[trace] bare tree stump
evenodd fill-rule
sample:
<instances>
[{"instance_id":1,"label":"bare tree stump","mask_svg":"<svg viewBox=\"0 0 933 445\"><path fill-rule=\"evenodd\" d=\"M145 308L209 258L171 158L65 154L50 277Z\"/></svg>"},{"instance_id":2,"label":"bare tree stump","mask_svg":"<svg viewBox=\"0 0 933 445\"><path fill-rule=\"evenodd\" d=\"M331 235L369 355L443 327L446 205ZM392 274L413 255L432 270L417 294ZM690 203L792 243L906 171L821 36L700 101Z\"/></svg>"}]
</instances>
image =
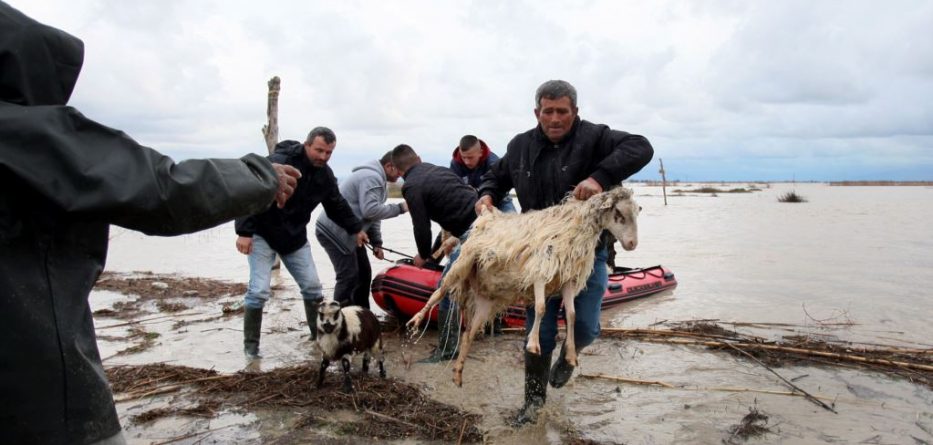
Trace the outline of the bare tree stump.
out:
<instances>
[{"instance_id":1,"label":"bare tree stump","mask_svg":"<svg viewBox=\"0 0 933 445\"><path fill-rule=\"evenodd\" d=\"M275 76L268 81L267 118L267 124L263 126L262 131L267 147L269 154L273 154L274 148L278 141L278 98L281 87L281 82L279 76ZM272 269L279 269L281 265L280 259L277 255Z\"/></svg>"},{"instance_id":2,"label":"bare tree stump","mask_svg":"<svg viewBox=\"0 0 933 445\"><path fill-rule=\"evenodd\" d=\"M268 81L267 124L263 126L262 131L267 147L269 154L273 152L274 148L278 141L278 98L280 90L280 77L275 76Z\"/></svg>"}]
</instances>

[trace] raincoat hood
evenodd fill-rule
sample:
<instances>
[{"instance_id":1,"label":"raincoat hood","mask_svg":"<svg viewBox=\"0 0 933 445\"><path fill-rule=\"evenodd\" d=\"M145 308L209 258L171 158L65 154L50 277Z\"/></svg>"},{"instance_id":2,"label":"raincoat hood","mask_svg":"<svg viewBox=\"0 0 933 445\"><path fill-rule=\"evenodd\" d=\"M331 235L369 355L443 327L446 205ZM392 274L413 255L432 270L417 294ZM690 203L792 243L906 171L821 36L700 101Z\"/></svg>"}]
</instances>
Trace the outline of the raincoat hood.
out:
<instances>
[{"instance_id":1,"label":"raincoat hood","mask_svg":"<svg viewBox=\"0 0 933 445\"><path fill-rule=\"evenodd\" d=\"M363 170L368 170L373 171L377 175L384 181L387 180L384 168L381 163L377 160L372 160L364 164L353 168L352 168L351 172L355 172Z\"/></svg>"},{"instance_id":2,"label":"raincoat hood","mask_svg":"<svg viewBox=\"0 0 933 445\"><path fill-rule=\"evenodd\" d=\"M84 48L81 40L65 32L37 22L4 3L0 1L0 67L0 101L26 106L57 105L66 105L73 91L83 63Z\"/></svg>"}]
</instances>

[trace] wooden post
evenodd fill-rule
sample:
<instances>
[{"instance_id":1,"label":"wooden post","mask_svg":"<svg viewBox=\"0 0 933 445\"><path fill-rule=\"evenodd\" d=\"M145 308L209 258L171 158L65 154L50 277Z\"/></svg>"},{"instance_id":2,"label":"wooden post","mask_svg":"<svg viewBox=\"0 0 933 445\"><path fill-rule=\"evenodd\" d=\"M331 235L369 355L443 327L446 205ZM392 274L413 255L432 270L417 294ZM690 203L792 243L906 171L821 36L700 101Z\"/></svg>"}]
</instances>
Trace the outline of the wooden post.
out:
<instances>
[{"instance_id":1,"label":"wooden post","mask_svg":"<svg viewBox=\"0 0 933 445\"><path fill-rule=\"evenodd\" d=\"M663 160L659 158L660 166L659 174L660 173L662 177L662 190L664 198L664 203L665 207L667 205L666 190L666 174L665 170L663 166Z\"/></svg>"},{"instance_id":2,"label":"wooden post","mask_svg":"<svg viewBox=\"0 0 933 445\"><path fill-rule=\"evenodd\" d=\"M280 77L275 76L268 81L267 124L263 126L262 131L267 147L269 154L273 152L274 148L278 141L278 98L280 90Z\"/></svg>"},{"instance_id":3,"label":"wooden post","mask_svg":"<svg viewBox=\"0 0 933 445\"><path fill-rule=\"evenodd\" d=\"M268 81L267 116L267 124L262 127L262 133L267 146L267 149L270 155L274 152L274 148L278 141L278 98L280 90L280 78L275 76ZM281 266L280 256L276 255L273 269L278 270Z\"/></svg>"}]
</instances>

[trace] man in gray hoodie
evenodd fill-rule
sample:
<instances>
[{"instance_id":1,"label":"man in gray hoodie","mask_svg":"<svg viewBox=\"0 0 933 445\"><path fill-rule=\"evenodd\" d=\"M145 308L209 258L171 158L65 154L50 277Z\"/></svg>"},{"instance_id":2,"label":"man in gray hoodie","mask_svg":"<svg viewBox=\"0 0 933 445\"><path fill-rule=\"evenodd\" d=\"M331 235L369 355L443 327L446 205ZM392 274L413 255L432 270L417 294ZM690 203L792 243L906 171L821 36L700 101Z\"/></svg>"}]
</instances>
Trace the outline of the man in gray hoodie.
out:
<instances>
[{"instance_id":1,"label":"man in gray hoodie","mask_svg":"<svg viewBox=\"0 0 933 445\"><path fill-rule=\"evenodd\" d=\"M375 257L383 259L381 231L381 220L395 217L407 211L407 203L385 204L388 197L387 182L395 183L400 175L391 161L391 152L387 152L380 160L374 160L353 169L351 175L340 182L339 190L363 225L363 231L367 232ZM336 283L334 291L334 300L340 302L342 306L355 305L369 309L369 291L372 274L367 252L365 247L357 247L354 236L348 233L322 212L316 224L316 236L333 263L336 275Z\"/></svg>"}]
</instances>

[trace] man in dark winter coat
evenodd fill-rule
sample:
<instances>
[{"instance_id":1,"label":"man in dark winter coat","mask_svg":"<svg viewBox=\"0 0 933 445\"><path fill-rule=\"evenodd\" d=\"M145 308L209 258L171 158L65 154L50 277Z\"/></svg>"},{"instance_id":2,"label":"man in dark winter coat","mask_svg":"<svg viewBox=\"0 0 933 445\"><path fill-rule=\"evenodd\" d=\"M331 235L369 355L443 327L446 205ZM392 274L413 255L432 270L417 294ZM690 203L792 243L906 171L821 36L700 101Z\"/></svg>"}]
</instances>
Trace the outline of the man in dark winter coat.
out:
<instances>
[{"instance_id":1,"label":"man in dark winter coat","mask_svg":"<svg viewBox=\"0 0 933 445\"><path fill-rule=\"evenodd\" d=\"M92 121L67 104L83 62L83 42L69 34L37 22L0 1L0 222L0 371L0 429L4 443L82 444L95 443L125 443L97 347L93 321L87 299L104 266L111 223L152 235L175 235L204 229L240 216L266 209L277 198L282 205L292 191L298 171L273 164L256 154L237 159L191 160L175 164L171 159L140 145L121 132Z\"/></svg>"},{"instance_id":2,"label":"man in dark winter coat","mask_svg":"<svg viewBox=\"0 0 933 445\"><path fill-rule=\"evenodd\" d=\"M327 163L336 147L336 136L328 127L315 127L308 135L304 143L288 140L278 143L269 158L272 162L294 166L302 174L294 191L295 196L281 208L272 207L262 213L236 220L235 230L237 234L236 247L239 252L249 256L250 278L244 301L244 352L249 359L259 358L259 346L263 307L271 295L271 273L277 253L299 287L312 340L316 338L318 306L323 297L322 287L314 264L307 233L311 214L318 204L322 204L328 216L355 238L358 247L369 241L360 221L339 191L336 178Z\"/></svg>"},{"instance_id":3,"label":"man in dark winter coat","mask_svg":"<svg viewBox=\"0 0 933 445\"><path fill-rule=\"evenodd\" d=\"M479 188L482 182L482 176L500 159L487 145L484 141L472 135L464 135L453 152L449 168L466 183L475 189ZM515 213L516 211L510 195L506 194L497 206L501 212Z\"/></svg>"},{"instance_id":4,"label":"man in dark winter coat","mask_svg":"<svg viewBox=\"0 0 933 445\"><path fill-rule=\"evenodd\" d=\"M470 186L461 181L450 169L423 162L417 154L410 146L402 144L393 149L392 155L393 163L404 179L402 192L412 218L413 228L418 253L414 260L414 265L421 268L431 256L431 221L437 222L445 230L459 238L461 242L465 241L471 227L476 218L474 207L477 197L476 191ZM433 354L426 361L431 362L451 359L456 352L460 336L460 316L459 311L446 296L439 304L438 320L439 328L439 343ZM452 253L445 269L444 275L459 255L459 246Z\"/></svg>"},{"instance_id":5,"label":"man in dark winter coat","mask_svg":"<svg viewBox=\"0 0 933 445\"><path fill-rule=\"evenodd\" d=\"M536 128L516 135L508 145L506 154L484 176L479 190L480 198L476 205L477 214L484 207L490 207L514 187L523 212L545 208L558 204L569 194L583 200L616 186L622 181L642 169L653 157L653 149L645 138L579 119L576 90L570 83L554 79L541 85L536 91L534 112L538 122ZM517 425L535 421L538 409L545 403L547 384L559 389L568 381L574 369L564 358L564 349L550 371L552 352L556 345L557 321L560 299L549 299L540 332L541 355L525 352L525 394L524 405L514 420ZM599 320L602 298L608 284L606 240L598 245L593 270L584 289L575 299L575 337L577 351L592 343L599 334ZM530 331L535 315L534 308L526 310L526 331Z\"/></svg>"}]
</instances>

